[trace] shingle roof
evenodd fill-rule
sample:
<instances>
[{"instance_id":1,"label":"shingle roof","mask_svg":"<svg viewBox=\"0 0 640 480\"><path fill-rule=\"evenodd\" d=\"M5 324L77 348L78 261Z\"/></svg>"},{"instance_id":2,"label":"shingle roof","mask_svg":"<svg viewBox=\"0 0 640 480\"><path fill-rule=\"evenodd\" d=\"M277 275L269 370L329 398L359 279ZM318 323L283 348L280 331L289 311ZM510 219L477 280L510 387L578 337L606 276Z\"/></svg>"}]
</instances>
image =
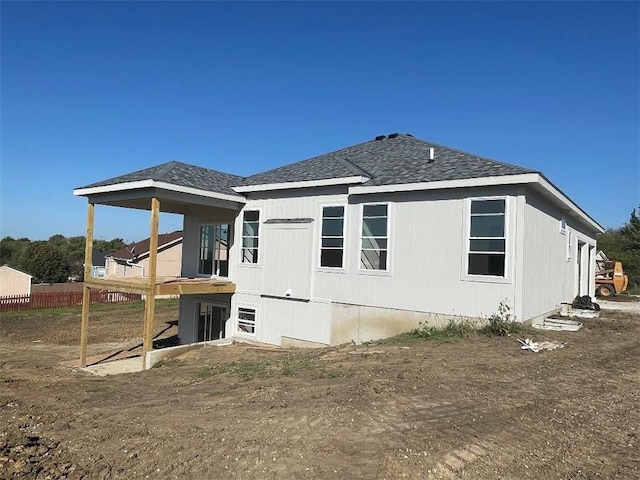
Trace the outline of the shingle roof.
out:
<instances>
[{"instance_id":1,"label":"shingle roof","mask_svg":"<svg viewBox=\"0 0 640 480\"><path fill-rule=\"evenodd\" d=\"M146 180L154 180L207 191L239 196L231 187L333 179L357 176L364 176L370 179L362 185L368 186L389 185L510 175L539 172L489 159L416 138L407 134L392 134L305 160L243 178L239 176L174 161L88 185L80 188L90 188ZM431 147L434 149L434 162L428 162Z\"/></svg>"},{"instance_id":2,"label":"shingle roof","mask_svg":"<svg viewBox=\"0 0 640 480\"><path fill-rule=\"evenodd\" d=\"M205 168L174 161L162 164L81 187L79 188L88 188L112 185L123 183L147 180L152 180L214 192L238 196L230 187L236 185L242 182L243 178L238 176Z\"/></svg>"},{"instance_id":3,"label":"shingle roof","mask_svg":"<svg viewBox=\"0 0 640 480\"><path fill-rule=\"evenodd\" d=\"M535 171L489 159L418 139L410 135L393 134L382 139L366 142L261 173L245 178L241 186L318 180L363 175L371 178L363 185L387 185L496 176L530 173ZM430 149L434 148L434 162L428 162Z\"/></svg>"},{"instance_id":4,"label":"shingle roof","mask_svg":"<svg viewBox=\"0 0 640 480\"><path fill-rule=\"evenodd\" d=\"M144 256L149 253L150 245L150 238L143 239L145 240L134 243L122 249L113 252L109 256L120 259L132 260L137 257ZM158 234L158 249L162 248L162 247L183 237L183 231L175 231L167 234Z\"/></svg>"}]
</instances>

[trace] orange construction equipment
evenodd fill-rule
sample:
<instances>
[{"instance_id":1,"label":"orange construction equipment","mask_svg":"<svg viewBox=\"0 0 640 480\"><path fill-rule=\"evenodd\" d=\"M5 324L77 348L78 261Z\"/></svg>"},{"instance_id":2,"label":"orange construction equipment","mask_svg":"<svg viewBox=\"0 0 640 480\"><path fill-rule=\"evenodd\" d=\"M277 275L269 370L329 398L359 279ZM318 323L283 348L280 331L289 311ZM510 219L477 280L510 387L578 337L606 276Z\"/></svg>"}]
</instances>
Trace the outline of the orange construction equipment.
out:
<instances>
[{"instance_id":1,"label":"orange construction equipment","mask_svg":"<svg viewBox=\"0 0 640 480\"><path fill-rule=\"evenodd\" d=\"M596 259L596 273L595 277L596 289L596 295L604 298L619 294L627 289L628 283L628 277L624 273L623 266L620 261L616 261L608 260L605 255L599 252L602 259Z\"/></svg>"}]
</instances>

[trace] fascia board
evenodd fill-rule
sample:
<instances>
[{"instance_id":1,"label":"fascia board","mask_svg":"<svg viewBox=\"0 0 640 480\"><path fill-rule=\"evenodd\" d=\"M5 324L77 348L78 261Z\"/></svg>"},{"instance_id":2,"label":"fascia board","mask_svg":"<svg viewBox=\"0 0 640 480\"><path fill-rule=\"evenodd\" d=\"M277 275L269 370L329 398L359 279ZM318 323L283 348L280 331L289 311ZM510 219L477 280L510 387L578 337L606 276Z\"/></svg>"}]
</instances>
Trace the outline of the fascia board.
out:
<instances>
[{"instance_id":1,"label":"fascia board","mask_svg":"<svg viewBox=\"0 0 640 480\"><path fill-rule=\"evenodd\" d=\"M182 193L240 203L247 203L243 197L208 191L191 187L182 186L154 180L141 180L143 181L128 182L111 185L83 188L75 189L73 192L74 196L87 196L97 194L139 189L146 188L155 188Z\"/></svg>"},{"instance_id":2,"label":"fascia board","mask_svg":"<svg viewBox=\"0 0 640 480\"><path fill-rule=\"evenodd\" d=\"M376 193L384 193L401 192L425 190L431 190L485 186L505 185L531 183L537 181L538 173L528 173L530 174L511 175L491 177L484 177L465 179L439 181L375 186L355 186L349 188L349 195Z\"/></svg>"},{"instance_id":3,"label":"fascia board","mask_svg":"<svg viewBox=\"0 0 640 480\"><path fill-rule=\"evenodd\" d=\"M330 186L363 183L369 180L369 177L363 176L353 176L351 177L347 177L308 181L290 182L241 186L232 187L233 190L239 193L245 193L278 190L304 188L308 188Z\"/></svg>"},{"instance_id":4,"label":"fascia board","mask_svg":"<svg viewBox=\"0 0 640 480\"><path fill-rule=\"evenodd\" d=\"M539 174L538 185L549 193L554 199L558 203L566 208L568 208L582 220L591 227L595 229L598 233L602 233L606 230L587 214L565 194L543 176Z\"/></svg>"},{"instance_id":5,"label":"fascia board","mask_svg":"<svg viewBox=\"0 0 640 480\"><path fill-rule=\"evenodd\" d=\"M548 192L555 203L571 211L588 225L600 233L604 232L604 228L597 223L561 191L539 173L528 173L526 174L512 175L466 179L405 184L374 186L354 186L349 188L349 195L416 191L490 186L524 184L534 185Z\"/></svg>"}]
</instances>

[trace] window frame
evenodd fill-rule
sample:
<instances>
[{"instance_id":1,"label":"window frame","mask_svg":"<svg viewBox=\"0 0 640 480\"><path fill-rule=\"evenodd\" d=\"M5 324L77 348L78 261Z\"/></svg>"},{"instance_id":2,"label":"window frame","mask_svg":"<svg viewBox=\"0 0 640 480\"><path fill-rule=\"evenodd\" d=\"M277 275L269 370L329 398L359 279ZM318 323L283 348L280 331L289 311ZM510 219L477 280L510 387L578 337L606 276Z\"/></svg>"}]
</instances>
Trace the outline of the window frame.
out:
<instances>
[{"instance_id":1,"label":"window frame","mask_svg":"<svg viewBox=\"0 0 640 480\"><path fill-rule=\"evenodd\" d=\"M506 195L498 195L494 196L468 197L466 200L466 210L465 215L466 227L464 239L463 256L463 268L462 277L466 280L496 283L510 283L511 253L512 248L511 246L512 236L510 232L510 197ZM489 239L491 238L504 240L504 268L503 275L475 274L469 273L469 255L474 253L471 249L471 239ZM471 233L472 205L474 201L488 201L491 200L504 200L504 228L503 237L471 237Z\"/></svg>"},{"instance_id":2,"label":"window frame","mask_svg":"<svg viewBox=\"0 0 640 480\"><path fill-rule=\"evenodd\" d=\"M210 222L203 222L198 224L198 252L196 276L200 278L210 278L215 275L215 254L216 256L215 244L216 237L215 230L217 225L227 225L227 262L229 262L230 255L229 248L232 226L230 223ZM214 229L213 236L214 241L211 252L212 254L212 273L210 274L200 272L200 265L201 259L200 257L202 249L201 240L201 231L202 227L211 227ZM229 278L229 272L227 272L227 276L222 278Z\"/></svg>"},{"instance_id":3,"label":"window frame","mask_svg":"<svg viewBox=\"0 0 640 480\"><path fill-rule=\"evenodd\" d=\"M346 204L324 204L320 206L320 220L318 230L318 246L317 250L318 254L317 266L318 270L334 272L345 272L347 267L347 218L347 213L348 209ZM322 264L322 252L323 248L322 243L323 237L322 232L324 216L324 208L333 208L338 207L343 209L342 222L342 264L340 267L324 266ZM329 238L340 238L338 237L326 237ZM338 248L329 248L333 250Z\"/></svg>"},{"instance_id":4,"label":"window frame","mask_svg":"<svg viewBox=\"0 0 640 480\"><path fill-rule=\"evenodd\" d=\"M234 327L235 335L245 336L249 336L253 337L257 336L258 330L258 309L255 305L237 304L235 310L236 315L235 318L235 325ZM253 311L254 318L253 321L253 332L240 331L240 310L244 310Z\"/></svg>"},{"instance_id":5,"label":"window frame","mask_svg":"<svg viewBox=\"0 0 640 480\"><path fill-rule=\"evenodd\" d=\"M359 213L358 238L357 273L371 275L391 275L391 257L390 259L391 245L392 217L392 203L388 201L381 201L379 202L369 202L360 204ZM363 246L364 207L369 206L380 206L383 205L387 207L386 218L386 237L387 245L385 250L386 252L386 269L371 269L363 268L361 258ZM381 237L370 237L373 238L383 238Z\"/></svg>"},{"instance_id":6,"label":"window frame","mask_svg":"<svg viewBox=\"0 0 640 480\"><path fill-rule=\"evenodd\" d=\"M239 228L240 232L239 239L239 254L238 261L240 266L247 267L255 267L261 265L262 254L260 254L261 248L262 221L263 215L262 208L255 207L251 208L243 209L241 213L240 223ZM258 258L257 262L244 262L244 231L245 213L247 212L258 212L258 233L256 237L250 237L258 239L258 245L256 248L258 252Z\"/></svg>"}]
</instances>

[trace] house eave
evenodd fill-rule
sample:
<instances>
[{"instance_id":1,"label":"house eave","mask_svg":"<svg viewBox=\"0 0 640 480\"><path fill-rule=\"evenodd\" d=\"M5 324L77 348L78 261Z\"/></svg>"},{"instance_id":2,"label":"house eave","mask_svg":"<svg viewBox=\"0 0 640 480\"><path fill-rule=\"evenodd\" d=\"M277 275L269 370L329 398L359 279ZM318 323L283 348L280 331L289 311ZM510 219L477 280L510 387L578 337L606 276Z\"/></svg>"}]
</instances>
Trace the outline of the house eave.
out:
<instances>
[{"instance_id":1,"label":"house eave","mask_svg":"<svg viewBox=\"0 0 640 480\"><path fill-rule=\"evenodd\" d=\"M307 181L289 182L266 184L240 186L232 187L233 190L239 193L261 192L266 191L320 187L340 185L362 184L369 180L369 177L363 176L352 176L350 177L346 177Z\"/></svg>"},{"instance_id":2,"label":"house eave","mask_svg":"<svg viewBox=\"0 0 640 480\"><path fill-rule=\"evenodd\" d=\"M241 196L232 195L189 187L149 179L139 181L92 187L78 188L73 191L74 196L89 196L99 194L121 192L148 188L152 188L210 198L239 203L246 203L246 199Z\"/></svg>"},{"instance_id":3,"label":"house eave","mask_svg":"<svg viewBox=\"0 0 640 480\"><path fill-rule=\"evenodd\" d=\"M495 186L504 185L528 185L544 194L564 211L568 211L598 233L604 232L604 228L595 221L567 196L538 172L521 174L497 176L427 182L387 185L378 185L370 186L362 185L349 187L349 195L359 195L379 193L389 193L431 190Z\"/></svg>"}]
</instances>

